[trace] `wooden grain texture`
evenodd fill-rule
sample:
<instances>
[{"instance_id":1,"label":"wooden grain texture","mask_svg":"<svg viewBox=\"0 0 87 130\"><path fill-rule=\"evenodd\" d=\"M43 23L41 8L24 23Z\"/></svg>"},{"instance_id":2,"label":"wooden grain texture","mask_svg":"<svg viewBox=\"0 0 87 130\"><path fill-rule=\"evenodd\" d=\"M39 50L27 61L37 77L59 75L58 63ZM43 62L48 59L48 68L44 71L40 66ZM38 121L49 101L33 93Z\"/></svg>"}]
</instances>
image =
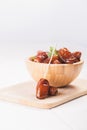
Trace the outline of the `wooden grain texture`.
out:
<instances>
[{"instance_id":1,"label":"wooden grain texture","mask_svg":"<svg viewBox=\"0 0 87 130\"><path fill-rule=\"evenodd\" d=\"M66 87L62 88L58 88L58 94L56 96L52 96L42 100L37 99L35 95L35 83L32 81L30 81L22 83L12 86L8 87L9 88L5 88L2 90L0 90L0 99L3 100L16 103L29 106L40 108L52 108L59 105L63 104L74 99L87 94L87 80L79 79L77 80L76 80Z\"/></svg>"},{"instance_id":2,"label":"wooden grain texture","mask_svg":"<svg viewBox=\"0 0 87 130\"><path fill-rule=\"evenodd\" d=\"M81 61L73 64L50 64L48 71L45 78L48 80L51 86L60 87L64 86L68 84L74 80L80 73L84 62L83 61L82 59ZM44 78L44 74L46 71L48 67L48 64L34 62L29 60L27 60L26 63L27 69L29 73L32 77L34 80L38 82L40 79L40 78Z\"/></svg>"}]
</instances>

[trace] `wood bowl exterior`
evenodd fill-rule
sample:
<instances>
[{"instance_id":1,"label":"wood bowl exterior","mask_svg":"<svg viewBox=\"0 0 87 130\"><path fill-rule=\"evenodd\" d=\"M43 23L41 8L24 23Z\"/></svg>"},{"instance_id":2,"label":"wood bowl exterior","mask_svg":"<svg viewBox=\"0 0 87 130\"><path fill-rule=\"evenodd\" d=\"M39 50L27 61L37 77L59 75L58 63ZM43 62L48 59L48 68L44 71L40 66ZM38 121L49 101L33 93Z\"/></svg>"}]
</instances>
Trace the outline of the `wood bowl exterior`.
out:
<instances>
[{"instance_id":1,"label":"wood bowl exterior","mask_svg":"<svg viewBox=\"0 0 87 130\"><path fill-rule=\"evenodd\" d=\"M81 60L82 61L72 64L50 64L47 74L45 78L49 81L50 85L56 87L62 87L67 85L73 81L79 74L82 68L82 66L84 62ZM48 64L42 63L40 63L34 62L28 59L26 62L27 67L28 71L31 75L33 79L37 82L38 82L40 78L43 78L44 74L45 73L48 66Z\"/></svg>"}]
</instances>

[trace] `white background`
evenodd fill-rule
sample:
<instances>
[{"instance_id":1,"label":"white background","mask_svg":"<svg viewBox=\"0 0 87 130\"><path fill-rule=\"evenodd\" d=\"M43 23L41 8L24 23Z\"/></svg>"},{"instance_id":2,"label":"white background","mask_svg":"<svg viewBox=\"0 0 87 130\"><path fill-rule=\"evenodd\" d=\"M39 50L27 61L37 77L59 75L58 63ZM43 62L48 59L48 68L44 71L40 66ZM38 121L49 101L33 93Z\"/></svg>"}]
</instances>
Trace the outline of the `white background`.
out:
<instances>
[{"instance_id":1,"label":"white background","mask_svg":"<svg viewBox=\"0 0 87 130\"><path fill-rule=\"evenodd\" d=\"M16 55L16 59L19 59L19 55L23 58L28 55L36 51L33 50L36 50L40 48L47 48L51 45L54 45L56 42L58 46L65 46L64 42L68 42L69 46L76 46L75 48L83 47L86 48L87 46L87 1L85 0L1 0L0 3L0 54L0 59L2 59L6 57L7 56L11 59L15 57Z\"/></svg>"},{"instance_id":2,"label":"white background","mask_svg":"<svg viewBox=\"0 0 87 130\"><path fill-rule=\"evenodd\" d=\"M86 35L87 33L87 1L85 0L60 0L2 0L4 1L0 1L0 42L5 43L20 43L24 44L28 43L45 43L52 42L67 41L71 41L79 43L86 45L87 41Z\"/></svg>"},{"instance_id":3,"label":"white background","mask_svg":"<svg viewBox=\"0 0 87 130\"><path fill-rule=\"evenodd\" d=\"M29 55L34 55L37 50L42 49L48 49L52 44L54 47L56 42L58 47L68 47L72 50L81 50L84 58L85 62L83 69L79 77L87 79L87 22L87 0L2 0L0 3L0 88L2 88L31 79L26 69L25 60ZM87 130L87 96L82 97L82 98L75 100L71 102L55 108L51 110L42 110L30 108L25 107L14 104L6 103L0 101L0 130L20 130L18 129L25 130L47 130L51 129L70 130ZM46 124L43 126L43 122Z\"/></svg>"}]
</instances>

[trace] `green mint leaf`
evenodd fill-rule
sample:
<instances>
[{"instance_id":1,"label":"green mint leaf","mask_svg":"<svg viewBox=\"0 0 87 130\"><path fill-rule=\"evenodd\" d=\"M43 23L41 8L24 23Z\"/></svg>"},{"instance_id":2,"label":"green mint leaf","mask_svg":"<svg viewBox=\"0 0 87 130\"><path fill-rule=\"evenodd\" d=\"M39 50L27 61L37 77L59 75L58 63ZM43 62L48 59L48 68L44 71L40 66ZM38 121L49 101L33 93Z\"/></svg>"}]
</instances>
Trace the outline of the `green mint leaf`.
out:
<instances>
[{"instance_id":1,"label":"green mint leaf","mask_svg":"<svg viewBox=\"0 0 87 130\"><path fill-rule=\"evenodd\" d=\"M53 56L58 56L58 53L56 49L55 50L53 49L55 48L51 46L48 53L48 57L51 57L53 50L55 51L54 52Z\"/></svg>"}]
</instances>

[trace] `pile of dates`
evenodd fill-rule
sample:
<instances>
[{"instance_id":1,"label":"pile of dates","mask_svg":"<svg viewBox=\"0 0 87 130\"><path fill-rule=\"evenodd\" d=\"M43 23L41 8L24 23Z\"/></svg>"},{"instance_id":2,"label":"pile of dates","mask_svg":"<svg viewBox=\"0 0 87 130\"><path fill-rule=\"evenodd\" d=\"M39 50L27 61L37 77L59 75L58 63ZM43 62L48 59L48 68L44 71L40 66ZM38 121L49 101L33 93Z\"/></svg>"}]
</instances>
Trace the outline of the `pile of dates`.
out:
<instances>
[{"instance_id":1,"label":"pile of dates","mask_svg":"<svg viewBox=\"0 0 87 130\"><path fill-rule=\"evenodd\" d=\"M80 61L81 56L81 52L80 51L72 52L70 51L66 48L62 48L58 50L55 49L51 62L51 64L72 64ZM31 57L31 59L32 61L40 63L47 63L48 64L50 60L52 54L53 48L51 47L49 52L42 51L38 51L36 55L37 56Z\"/></svg>"}]
</instances>

